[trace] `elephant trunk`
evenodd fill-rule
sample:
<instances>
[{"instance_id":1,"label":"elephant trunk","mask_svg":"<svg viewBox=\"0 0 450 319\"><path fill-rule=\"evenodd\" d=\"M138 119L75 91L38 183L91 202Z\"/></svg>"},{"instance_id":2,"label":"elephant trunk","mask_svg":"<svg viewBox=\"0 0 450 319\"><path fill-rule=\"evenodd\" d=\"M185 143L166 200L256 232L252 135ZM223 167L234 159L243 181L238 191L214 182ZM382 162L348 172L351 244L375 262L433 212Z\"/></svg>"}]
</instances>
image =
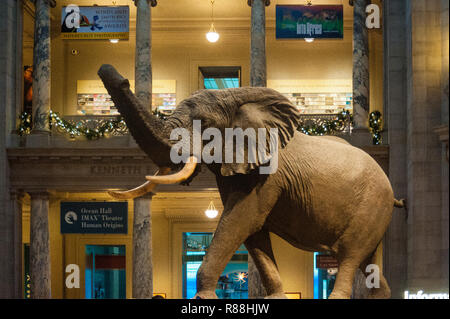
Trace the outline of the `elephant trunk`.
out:
<instances>
[{"instance_id":1,"label":"elephant trunk","mask_svg":"<svg viewBox=\"0 0 450 319\"><path fill-rule=\"evenodd\" d=\"M112 65L102 65L98 72L98 74L102 80L114 103L127 124L129 130L136 142L145 153L152 159L154 163L160 167L164 167L173 166L170 157L170 151L171 145L169 141L171 128L161 119L155 116L143 106L131 91L129 81L120 75Z\"/></svg>"}]
</instances>

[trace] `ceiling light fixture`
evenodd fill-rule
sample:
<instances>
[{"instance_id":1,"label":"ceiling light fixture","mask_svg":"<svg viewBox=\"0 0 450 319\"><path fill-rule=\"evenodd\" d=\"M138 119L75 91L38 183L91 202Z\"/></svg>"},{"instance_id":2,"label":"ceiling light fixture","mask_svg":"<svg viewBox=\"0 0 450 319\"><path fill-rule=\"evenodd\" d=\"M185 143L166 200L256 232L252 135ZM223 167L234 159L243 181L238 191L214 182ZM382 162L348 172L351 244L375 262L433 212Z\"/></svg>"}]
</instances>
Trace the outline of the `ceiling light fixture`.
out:
<instances>
[{"instance_id":1,"label":"ceiling light fixture","mask_svg":"<svg viewBox=\"0 0 450 319\"><path fill-rule=\"evenodd\" d=\"M109 39L110 43L111 43L115 44L119 42L119 39ZM116 1L112 1L112 7L118 7L117 3Z\"/></svg>"},{"instance_id":2,"label":"ceiling light fixture","mask_svg":"<svg viewBox=\"0 0 450 319\"><path fill-rule=\"evenodd\" d=\"M208 33L206 33L206 37L209 42L213 43L217 42L220 36L216 31L214 25L214 4L215 0L211 0L211 25L210 29Z\"/></svg>"},{"instance_id":3,"label":"ceiling light fixture","mask_svg":"<svg viewBox=\"0 0 450 319\"><path fill-rule=\"evenodd\" d=\"M218 213L218 211L215 207L213 203L213 201L211 201L208 207L205 211L205 215L209 218L213 219L213 218L217 217Z\"/></svg>"},{"instance_id":4,"label":"ceiling light fixture","mask_svg":"<svg viewBox=\"0 0 450 319\"><path fill-rule=\"evenodd\" d=\"M304 38L304 39L307 43L311 43L314 42L314 38ZM307 0L307 4L305 5L309 6L312 6L312 0Z\"/></svg>"}]
</instances>

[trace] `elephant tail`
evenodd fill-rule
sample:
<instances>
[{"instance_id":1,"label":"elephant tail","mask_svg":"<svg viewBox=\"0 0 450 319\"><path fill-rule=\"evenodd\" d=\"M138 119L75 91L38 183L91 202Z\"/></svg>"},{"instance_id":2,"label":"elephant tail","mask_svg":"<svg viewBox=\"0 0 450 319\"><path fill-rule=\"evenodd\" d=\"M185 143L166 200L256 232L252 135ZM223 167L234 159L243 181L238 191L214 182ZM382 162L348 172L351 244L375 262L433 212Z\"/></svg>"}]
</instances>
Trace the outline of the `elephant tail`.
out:
<instances>
[{"instance_id":1,"label":"elephant tail","mask_svg":"<svg viewBox=\"0 0 450 319\"><path fill-rule=\"evenodd\" d=\"M405 208L405 209L407 208L406 204L406 200L404 199L399 199L401 200L394 199L394 207L401 208Z\"/></svg>"}]
</instances>

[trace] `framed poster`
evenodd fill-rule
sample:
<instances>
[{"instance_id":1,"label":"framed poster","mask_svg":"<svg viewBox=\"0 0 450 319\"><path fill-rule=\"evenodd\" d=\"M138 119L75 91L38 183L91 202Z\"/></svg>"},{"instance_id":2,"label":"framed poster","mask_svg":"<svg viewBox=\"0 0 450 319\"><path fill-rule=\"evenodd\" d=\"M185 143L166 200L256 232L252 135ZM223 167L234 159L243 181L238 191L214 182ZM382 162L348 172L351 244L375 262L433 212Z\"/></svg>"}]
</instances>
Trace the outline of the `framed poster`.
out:
<instances>
[{"instance_id":1,"label":"framed poster","mask_svg":"<svg viewBox=\"0 0 450 319\"><path fill-rule=\"evenodd\" d=\"M343 39L343 5L276 5L276 39L302 39L306 38L317 39Z\"/></svg>"},{"instance_id":2,"label":"framed poster","mask_svg":"<svg viewBox=\"0 0 450 319\"><path fill-rule=\"evenodd\" d=\"M62 39L123 39L128 40L129 36L129 6L82 6L70 5L62 7L61 20L61 35Z\"/></svg>"}]
</instances>

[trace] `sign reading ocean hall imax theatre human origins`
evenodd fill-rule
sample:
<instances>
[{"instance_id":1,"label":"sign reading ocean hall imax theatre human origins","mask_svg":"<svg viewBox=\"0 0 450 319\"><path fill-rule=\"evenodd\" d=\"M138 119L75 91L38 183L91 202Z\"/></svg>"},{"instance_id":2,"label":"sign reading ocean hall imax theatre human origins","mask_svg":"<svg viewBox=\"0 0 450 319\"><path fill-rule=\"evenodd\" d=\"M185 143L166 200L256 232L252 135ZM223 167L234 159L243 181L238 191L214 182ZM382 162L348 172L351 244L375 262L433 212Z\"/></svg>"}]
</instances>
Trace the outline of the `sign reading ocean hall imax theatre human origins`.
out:
<instances>
[{"instance_id":1,"label":"sign reading ocean hall imax theatre human origins","mask_svg":"<svg viewBox=\"0 0 450 319\"><path fill-rule=\"evenodd\" d=\"M129 6L84 6L70 5L62 8L61 23L61 35L62 39L129 39Z\"/></svg>"},{"instance_id":2,"label":"sign reading ocean hall imax theatre human origins","mask_svg":"<svg viewBox=\"0 0 450 319\"><path fill-rule=\"evenodd\" d=\"M61 226L61 233L65 234L70 233L84 234L84 233L107 234L127 234L128 208L127 202L61 202L61 216L60 220Z\"/></svg>"},{"instance_id":3,"label":"sign reading ocean hall imax theatre human origins","mask_svg":"<svg viewBox=\"0 0 450 319\"><path fill-rule=\"evenodd\" d=\"M341 5L277 5L276 8L276 39L309 38L343 38L343 6Z\"/></svg>"}]
</instances>

